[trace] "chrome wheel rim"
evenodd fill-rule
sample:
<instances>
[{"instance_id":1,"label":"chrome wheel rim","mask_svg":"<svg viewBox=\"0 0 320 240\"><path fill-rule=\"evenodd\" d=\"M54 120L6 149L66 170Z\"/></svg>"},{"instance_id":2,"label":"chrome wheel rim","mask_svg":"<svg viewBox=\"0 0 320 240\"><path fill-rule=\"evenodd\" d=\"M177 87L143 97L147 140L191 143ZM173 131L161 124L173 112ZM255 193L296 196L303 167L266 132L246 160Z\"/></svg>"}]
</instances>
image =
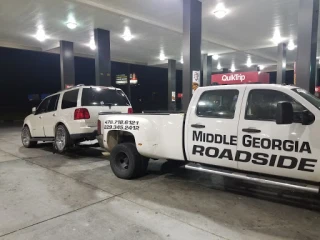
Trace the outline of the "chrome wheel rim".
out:
<instances>
[{"instance_id":1,"label":"chrome wheel rim","mask_svg":"<svg viewBox=\"0 0 320 240\"><path fill-rule=\"evenodd\" d=\"M24 128L22 131L22 142L24 146L28 146L30 142L30 135L28 129L29 128Z\"/></svg>"},{"instance_id":2,"label":"chrome wheel rim","mask_svg":"<svg viewBox=\"0 0 320 240\"><path fill-rule=\"evenodd\" d=\"M57 131L55 139L55 143L58 150L62 151L65 147L66 141L66 135L64 130L60 128L58 128Z\"/></svg>"}]
</instances>

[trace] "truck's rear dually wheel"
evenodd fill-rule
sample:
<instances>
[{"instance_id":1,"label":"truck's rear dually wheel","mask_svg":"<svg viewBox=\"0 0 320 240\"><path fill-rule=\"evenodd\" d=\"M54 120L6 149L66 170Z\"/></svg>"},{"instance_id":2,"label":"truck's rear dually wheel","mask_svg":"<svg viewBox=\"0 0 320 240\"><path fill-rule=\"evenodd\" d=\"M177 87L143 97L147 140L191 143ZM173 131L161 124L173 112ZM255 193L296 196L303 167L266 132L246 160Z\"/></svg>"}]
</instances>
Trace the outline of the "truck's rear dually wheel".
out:
<instances>
[{"instance_id":1,"label":"truck's rear dually wheel","mask_svg":"<svg viewBox=\"0 0 320 240\"><path fill-rule=\"evenodd\" d=\"M112 170L117 177L124 179L130 179L138 177L145 175L147 170L148 164L148 159L144 157L139 154L134 143L123 143L115 146L112 151L111 154L110 162Z\"/></svg>"}]
</instances>

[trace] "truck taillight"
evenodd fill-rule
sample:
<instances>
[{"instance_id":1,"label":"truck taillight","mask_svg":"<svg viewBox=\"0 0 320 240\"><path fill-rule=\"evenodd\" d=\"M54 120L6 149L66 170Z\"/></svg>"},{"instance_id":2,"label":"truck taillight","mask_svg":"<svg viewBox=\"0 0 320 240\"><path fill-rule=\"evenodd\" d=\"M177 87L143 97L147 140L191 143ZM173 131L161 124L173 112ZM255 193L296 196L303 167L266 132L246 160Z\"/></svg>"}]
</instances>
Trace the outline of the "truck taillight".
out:
<instances>
[{"instance_id":1,"label":"truck taillight","mask_svg":"<svg viewBox=\"0 0 320 240\"><path fill-rule=\"evenodd\" d=\"M128 114L132 114L133 112L133 108L128 108Z\"/></svg>"},{"instance_id":2,"label":"truck taillight","mask_svg":"<svg viewBox=\"0 0 320 240\"><path fill-rule=\"evenodd\" d=\"M98 120L97 125L97 131L98 135L101 135L101 122L102 121Z\"/></svg>"},{"instance_id":3,"label":"truck taillight","mask_svg":"<svg viewBox=\"0 0 320 240\"><path fill-rule=\"evenodd\" d=\"M75 109L74 116L74 120L89 119L90 119L90 114L88 110L89 109L83 108L77 108L79 109Z\"/></svg>"}]
</instances>

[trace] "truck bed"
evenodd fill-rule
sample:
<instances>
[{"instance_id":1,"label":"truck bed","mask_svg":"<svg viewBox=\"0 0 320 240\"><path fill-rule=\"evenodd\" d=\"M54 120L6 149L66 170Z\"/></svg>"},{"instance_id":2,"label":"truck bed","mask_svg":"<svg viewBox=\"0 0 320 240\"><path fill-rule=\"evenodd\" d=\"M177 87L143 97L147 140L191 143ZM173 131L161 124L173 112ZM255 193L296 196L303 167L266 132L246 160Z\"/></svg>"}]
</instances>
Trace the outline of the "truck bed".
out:
<instances>
[{"instance_id":1,"label":"truck bed","mask_svg":"<svg viewBox=\"0 0 320 240\"><path fill-rule=\"evenodd\" d=\"M183 137L184 113L155 112L153 113L124 114L110 113L100 113L99 120L104 123L104 138L111 130L119 130L131 133L134 135L137 148L139 153L144 156L157 159L159 158L180 160L184 160L183 141Z\"/></svg>"}]
</instances>

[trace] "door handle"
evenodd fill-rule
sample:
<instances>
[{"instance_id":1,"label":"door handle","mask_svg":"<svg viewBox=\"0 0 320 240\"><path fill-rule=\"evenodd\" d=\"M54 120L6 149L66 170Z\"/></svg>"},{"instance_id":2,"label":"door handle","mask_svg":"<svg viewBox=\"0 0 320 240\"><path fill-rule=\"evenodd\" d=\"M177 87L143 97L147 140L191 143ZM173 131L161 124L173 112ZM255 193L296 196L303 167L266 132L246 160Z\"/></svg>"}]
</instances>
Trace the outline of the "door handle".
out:
<instances>
[{"instance_id":1,"label":"door handle","mask_svg":"<svg viewBox=\"0 0 320 240\"><path fill-rule=\"evenodd\" d=\"M196 128L205 128L205 125L197 124L192 124L191 127Z\"/></svg>"},{"instance_id":2,"label":"door handle","mask_svg":"<svg viewBox=\"0 0 320 240\"><path fill-rule=\"evenodd\" d=\"M261 130L253 128L246 128L242 129L243 132L252 133L260 133L261 131Z\"/></svg>"},{"instance_id":3,"label":"door handle","mask_svg":"<svg viewBox=\"0 0 320 240\"><path fill-rule=\"evenodd\" d=\"M42 119L42 116L39 116L40 119Z\"/></svg>"},{"instance_id":4,"label":"door handle","mask_svg":"<svg viewBox=\"0 0 320 240\"><path fill-rule=\"evenodd\" d=\"M56 113L54 113L53 116L56 116Z\"/></svg>"}]
</instances>

